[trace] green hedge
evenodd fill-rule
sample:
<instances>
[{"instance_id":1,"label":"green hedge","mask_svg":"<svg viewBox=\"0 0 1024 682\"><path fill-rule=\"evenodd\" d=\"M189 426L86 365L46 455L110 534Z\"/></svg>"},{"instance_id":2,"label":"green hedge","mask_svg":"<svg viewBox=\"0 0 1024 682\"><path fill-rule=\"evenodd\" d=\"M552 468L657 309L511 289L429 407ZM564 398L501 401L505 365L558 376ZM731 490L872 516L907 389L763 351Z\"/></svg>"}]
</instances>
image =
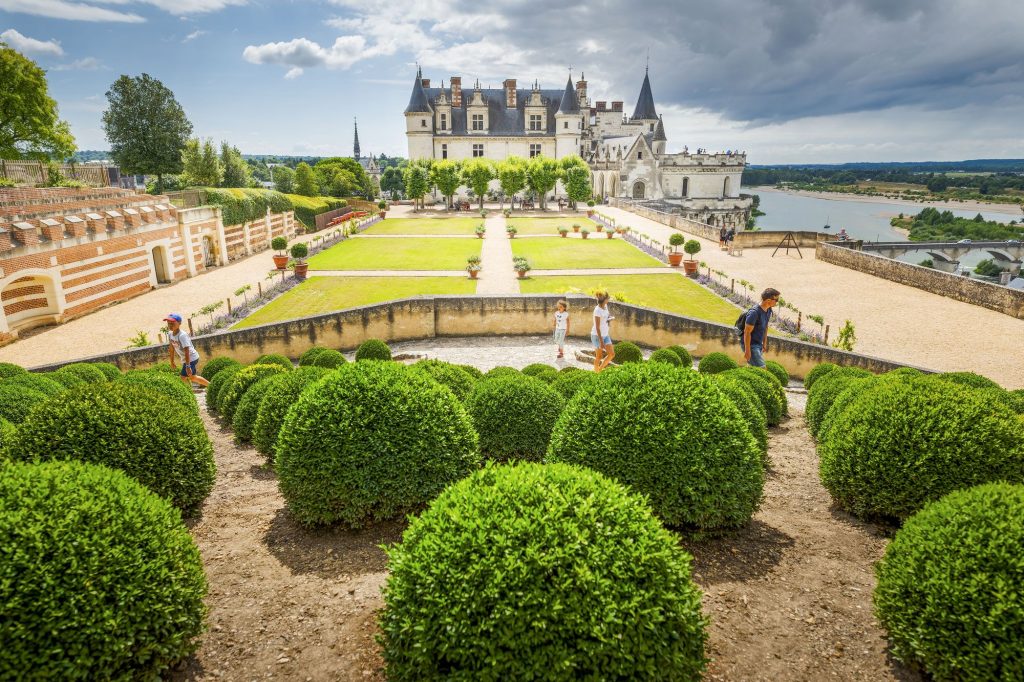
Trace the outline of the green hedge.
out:
<instances>
[{"instance_id":1,"label":"green hedge","mask_svg":"<svg viewBox=\"0 0 1024 682\"><path fill-rule=\"evenodd\" d=\"M12 363L0 362L0 379L6 379L18 375L27 373L27 370L20 366Z\"/></svg>"},{"instance_id":2,"label":"green hedge","mask_svg":"<svg viewBox=\"0 0 1024 682\"><path fill-rule=\"evenodd\" d=\"M507 377L478 382L466 400L465 405L479 436L480 448L483 455L496 460L518 459L540 461L546 452L553 427L565 406L565 400L560 393L543 381L525 374L517 377Z\"/></svg>"},{"instance_id":3,"label":"green hedge","mask_svg":"<svg viewBox=\"0 0 1024 682\"><path fill-rule=\"evenodd\" d=\"M713 380L698 373L660 363L634 363L600 375L569 402L553 430L547 459L587 466L612 477L649 497L656 514L668 525L703 530L737 527L747 522L760 503L764 481L760 450L740 412Z\"/></svg>"},{"instance_id":4,"label":"green hedge","mask_svg":"<svg viewBox=\"0 0 1024 682\"><path fill-rule=\"evenodd\" d=\"M506 366L499 366L491 369L484 374L484 378L489 379L510 376L521 376L522 372L514 368Z\"/></svg>"},{"instance_id":5,"label":"green hedge","mask_svg":"<svg viewBox=\"0 0 1024 682\"><path fill-rule=\"evenodd\" d=\"M346 207L349 203L344 199L329 197L310 197L294 195L285 195L291 203L295 216L305 227L307 232L315 231L316 225L315 217L320 214L340 208Z\"/></svg>"},{"instance_id":6,"label":"green hedge","mask_svg":"<svg viewBox=\"0 0 1024 682\"><path fill-rule=\"evenodd\" d=\"M567 402L597 376L595 373L586 371L574 371L570 372L560 372L557 378L552 382L551 386L560 393Z\"/></svg>"},{"instance_id":7,"label":"green hedge","mask_svg":"<svg viewBox=\"0 0 1024 682\"><path fill-rule=\"evenodd\" d=\"M767 425L772 426L777 426L788 412L788 403L784 391L777 381L764 370L759 368L743 367L720 373L745 383L753 390L766 413Z\"/></svg>"},{"instance_id":8,"label":"green hedge","mask_svg":"<svg viewBox=\"0 0 1024 682\"><path fill-rule=\"evenodd\" d=\"M13 439L15 434L16 428L12 423L0 416L0 469L4 462L10 459L7 453L7 448L9 444Z\"/></svg>"},{"instance_id":9,"label":"green hedge","mask_svg":"<svg viewBox=\"0 0 1024 682\"><path fill-rule=\"evenodd\" d=\"M164 373L145 370L133 370L124 374L119 380L125 383L139 385L157 392L192 412L198 415L199 407L192 389L181 380L170 376Z\"/></svg>"},{"instance_id":10,"label":"green hedge","mask_svg":"<svg viewBox=\"0 0 1024 682\"><path fill-rule=\"evenodd\" d=\"M58 383L65 388L72 388L78 386L85 385L87 382L74 373L70 372L63 372L58 370L41 374L49 379Z\"/></svg>"},{"instance_id":11,"label":"green hedge","mask_svg":"<svg viewBox=\"0 0 1024 682\"><path fill-rule=\"evenodd\" d=\"M456 366L468 373L474 380L474 381L478 381L484 377L484 373L473 365L463 364L457 364Z\"/></svg>"},{"instance_id":12,"label":"green hedge","mask_svg":"<svg viewBox=\"0 0 1024 682\"><path fill-rule=\"evenodd\" d=\"M726 354L721 352L712 352L701 358L698 364L698 371L707 374L713 374L730 370L739 367L736 361Z\"/></svg>"},{"instance_id":13,"label":"green hedge","mask_svg":"<svg viewBox=\"0 0 1024 682\"><path fill-rule=\"evenodd\" d=\"M545 363L533 363L528 365L521 370L522 374L530 376L535 376L540 373L549 370L554 369L552 366Z\"/></svg>"},{"instance_id":14,"label":"green hedge","mask_svg":"<svg viewBox=\"0 0 1024 682\"><path fill-rule=\"evenodd\" d=\"M259 379L246 390L235 411L232 420L232 428L238 442L248 442L252 439L252 435L260 406L268 391L276 384L284 380L291 372L272 374Z\"/></svg>"},{"instance_id":15,"label":"green hedge","mask_svg":"<svg viewBox=\"0 0 1024 682\"><path fill-rule=\"evenodd\" d=\"M0 468L0 599L0 679L102 680L158 679L167 668L196 650L205 627L207 586L198 549L175 508L117 470L75 462L56 462L39 465L17 464Z\"/></svg>"},{"instance_id":16,"label":"green hedge","mask_svg":"<svg viewBox=\"0 0 1024 682\"><path fill-rule=\"evenodd\" d=\"M96 362L94 363L88 363L93 367L101 371L108 380L117 380L122 374L121 370L114 364L105 362Z\"/></svg>"},{"instance_id":17,"label":"green hedge","mask_svg":"<svg viewBox=\"0 0 1024 682\"><path fill-rule=\"evenodd\" d=\"M303 352L299 359L299 366L313 366L317 357L323 352L328 350L326 347L314 346Z\"/></svg>"},{"instance_id":18,"label":"green hedge","mask_svg":"<svg viewBox=\"0 0 1024 682\"><path fill-rule=\"evenodd\" d=\"M42 393L47 396L56 395L66 390L65 386L54 380L49 376L45 374L33 373L22 373L4 380L0 382L0 386L21 386Z\"/></svg>"},{"instance_id":19,"label":"green hedge","mask_svg":"<svg viewBox=\"0 0 1024 682\"><path fill-rule=\"evenodd\" d=\"M221 371L229 367L238 366L242 366L239 362L233 358L222 356L210 360L201 367L200 375L204 378L210 381Z\"/></svg>"},{"instance_id":20,"label":"green hedge","mask_svg":"<svg viewBox=\"0 0 1024 682\"><path fill-rule=\"evenodd\" d=\"M390 349L385 342L378 339L369 339L360 344L355 353L355 360L358 361L372 360L385 361L391 360L392 356Z\"/></svg>"},{"instance_id":21,"label":"green hedge","mask_svg":"<svg viewBox=\"0 0 1024 682\"><path fill-rule=\"evenodd\" d=\"M479 465L478 439L469 416L452 392L420 373L394 362L359 362L344 365L316 384L316 391L304 391L286 417L277 442L275 463L288 509L299 522L307 525L338 523L354 529L374 520L399 517L430 501L449 484L465 476Z\"/></svg>"},{"instance_id":22,"label":"green hedge","mask_svg":"<svg viewBox=\"0 0 1024 682\"><path fill-rule=\"evenodd\" d=\"M767 414L755 391L751 385L736 378L719 374L714 376L716 383L722 391L733 403L739 411L758 445L762 458L762 464L767 467L769 463L767 455Z\"/></svg>"},{"instance_id":23,"label":"green hedge","mask_svg":"<svg viewBox=\"0 0 1024 682\"><path fill-rule=\"evenodd\" d=\"M291 360L283 355L277 354L266 354L259 357L253 364L273 364L281 366L284 370L291 370L295 367Z\"/></svg>"},{"instance_id":24,"label":"green hedge","mask_svg":"<svg viewBox=\"0 0 1024 682\"><path fill-rule=\"evenodd\" d=\"M988 378L972 372L962 371L964 372L953 372L943 373L935 375L939 379L953 383L974 388L1001 388L998 383Z\"/></svg>"},{"instance_id":25,"label":"green hedge","mask_svg":"<svg viewBox=\"0 0 1024 682\"><path fill-rule=\"evenodd\" d=\"M900 381L878 381L878 387L863 392L837 416L819 447L821 481L840 505L858 516L903 519L951 491L993 481L1024 482L1024 446L1021 419L1006 406L991 401L985 392L932 377L903 376Z\"/></svg>"},{"instance_id":26,"label":"green hedge","mask_svg":"<svg viewBox=\"0 0 1024 682\"><path fill-rule=\"evenodd\" d=\"M255 421L252 430L252 440L258 451L272 458L280 429L289 410L296 402L304 390L331 372L328 368L317 367L300 367L293 371L274 377L271 384L266 387L263 397L259 404Z\"/></svg>"},{"instance_id":27,"label":"green hedge","mask_svg":"<svg viewBox=\"0 0 1024 682\"><path fill-rule=\"evenodd\" d=\"M654 351L649 358L649 361L656 362L663 362L675 366L681 366L682 362L679 355L673 351L667 348L663 348Z\"/></svg>"},{"instance_id":28,"label":"green hedge","mask_svg":"<svg viewBox=\"0 0 1024 682\"><path fill-rule=\"evenodd\" d=\"M342 353L333 349L326 349L315 355L312 366L330 369L338 368L348 362Z\"/></svg>"},{"instance_id":29,"label":"green hedge","mask_svg":"<svg viewBox=\"0 0 1024 682\"><path fill-rule=\"evenodd\" d=\"M839 368L839 366L833 363L825 362L817 365L808 372L804 379L804 387L809 391L818 379Z\"/></svg>"},{"instance_id":30,"label":"green hedge","mask_svg":"<svg viewBox=\"0 0 1024 682\"><path fill-rule=\"evenodd\" d=\"M476 379L460 367L453 364L434 359L418 361L412 367L427 374L435 381L449 388L460 400L464 401L473 389Z\"/></svg>"},{"instance_id":31,"label":"green hedge","mask_svg":"<svg viewBox=\"0 0 1024 682\"><path fill-rule=\"evenodd\" d=\"M690 577L690 557L652 515L643 498L593 471L557 464L524 463L516 466L490 466L447 488L407 529L400 544L388 548L389 569L380 624L388 680L699 680L705 666L706 619L701 612L701 593Z\"/></svg>"},{"instance_id":32,"label":"green hedge","mask_svg":"<svg viewBox=\"0 0 1024 682\"><path fill-rule=\"evenodd\" d=\"M211 379L205 393L206 403L207 408L212 412L217 412L217 405L220 395L231 382L236 374L244 368L241 364L227 365L221 370Z\"/></svg>"},{"instance_id":33,"label":"green hedge","mask_svg":"<svg viewBox=\"0 0 1024 682\"><path fill-rule=\"evenodd\" d=\"M330 197L307 197L296 195L288 195L272 190L253 188L203 188L206 203L221 207L223 225L236 225L263 218L269 208L272 213L281 213L293 210L296 218L310 231L315 230L315 215L346 206L347 200Z\"/></svg>"},{"instance_id":34,"label":"green hedge","mask_svg":"<svg viewBox=\"0 0 1024 682\"><path fill-rule=\"evenodd\" d=\"M0 418L6 419L13 424L20 424L26 417L34 406L46 400L49 396L41 391L27 386L14 384L7 380L0 383Z\"/></svg>"},{"instance_id":35,"label":"green hedge","mask_svg":"<svg viewBox=\"0 0 1024 682\"><path fill-rule=\"evenodd\" d=\"M692 356L686 348L680 345L668 346L668 350L670 350L676 354L680 360L681 367L692 369L693 363Z\"/></svg>"},{"instance_id":36,"label":"green hedge","mask_svg":"<svg viewBox=\"0 0 1024 682\"><path fill-rule=\"evenodd\" d=\"M786 369L779 362L768 360L765 368L772 376L778 380L781 386L787 387L789 383L789 375Z\"/></svg>"},{"instance_id":37,"label":"green hedge","mask_svg":"<svg viewBox=\"0 0 1024 682\"><path fill-rule=\"evenodd\" d=\"M643 362L644 358L641 349L634 343L627 341L622 341L614 344L614 362L619 365L631 363L636 363Z\"/></svg>"},{"instance_id":38,"label":"green hedge","mask_svg":"<svg viewBox=\"0 0 1024 682\"><path fill-rule=\"evenodd\" d=\"M78 460L105 465L122 471L182 509L191 510L203 501L212 488L215 476L213 448L199 416L151 389L122 382L105 382L100 385L80 386L49 399L31 412L19 427L11 449L12 456L25 461Z\"/></svg>"},{"instance_id":39,"label":"green hedge","mask_svg":"<svg viewBox=\"0 0 1024 682\"><path fill-rule=\"evenodd\" d=\"M1024 485L988 484L950 493L909 518L888 546L883 560L878 564L874 604L879 621L888 630L895 657L921 666L934 680L994 681L1024 678L1024 647L1021 639L1024 628L1024 528Z\"/></svg>"},{"instance_id":40,"label":"green hedge","mask_svg":"<svg viewBox=\"0 0 1024 682\"><path fill-rule=\"evenodd\" d=\"M101 370L90 363L74 363L63 366L55 372L61 374L73 374L87 383L102 383L107 381L107 375Z\"/></svg>"},{"instance_id":41,"label":"green hedge","mask_svg":"<svg viewBox=\"0 0 1024 682\"><path fill-rule=\"evenodd\" d=\"M226 388L217 396L217 411L229 422L233 419L235 411L248 389L261 379L288 371L276 364L256 364L245 367L235 374Z\"/></svg>"},{"instance_id":42,"label":"green hedge","mask_svg":"<svg viewBox=\"0 0 1024 682\"><path fill-rule=\"evenodd\" d=\"M863 369L851 367L836 368L832 371L828 372L815 381L813 388L809 391L805 411L805 417L810 433L816 437L834 401L852 382L860 380L871 379L874 375Z\"/></svg>"}]
</instances>

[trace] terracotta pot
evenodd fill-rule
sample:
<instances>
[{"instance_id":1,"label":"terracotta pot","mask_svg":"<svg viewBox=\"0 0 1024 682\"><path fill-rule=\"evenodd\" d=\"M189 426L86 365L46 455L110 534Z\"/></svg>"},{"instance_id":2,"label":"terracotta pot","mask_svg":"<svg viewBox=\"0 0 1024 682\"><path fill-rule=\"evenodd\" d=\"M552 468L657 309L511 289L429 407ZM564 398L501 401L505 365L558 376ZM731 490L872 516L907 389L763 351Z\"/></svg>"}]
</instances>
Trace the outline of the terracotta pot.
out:
<instances>
[{"instance_id":1,"label":"terracotta pot","mask_svg":"<svg viewBox=\"0 0 1024 682\"><path fill-rule=\"evenodd\" d=\"M386 215L386 211L379 211L379 216L381 219L385 219Z\"/></svg>"},{"instance_id":2,"label":"terracotta pot","mask_svg":"<svg viewBox=\"0 0 1024 682\"><path fill-rule=\"evenodd\" d=\"M301 281L306 279L308 268L308 263L296 263L294 267L294 272L296 279Z\"/></svg>"},{"instance_id":3,"label":"terracotta pot","mask_svg":"<svg viewBox=\"0 0 1024 682\"><path fill-rule=\"evenodd\" d=\"M613 239L615 233L613 232L607 232L607 238L609 239Z\"/></svg>"},{"instance_id":4,"label":"terracotta pot","mask_svg":"<svg viewBox=\"0 0 1024 682\"><path fill-rule=\"evenodd\" d=\"M471 279L477 279L478 277L479 271L468 271Z\"/></svg>"},{"instance_id":5,"label":"terracotta pot","mask_svg":"<svg viewBox=\"0 0 1024 682\"><path fill-rule=\"evenodd\" d=\"M560 236L563 238L566 238L568 233L566 232L560 232Z\"/></svg>"},{"instance_id":6,"label":"terracotta pot","mask_svg":"<svg viewBox=\"0 0 1024 682\"><path fill-rule=\"evenodd\" d=\"M514 239L516 235L514 234L516 233L508 233L509 240L510 239Z\"/></svg>"},{"instance_id":7,"label":"terracotta pot","mask_svg":"<svg viewBox=\"0 0 1024 682\"><path fill-rule=\"evenodd\" d=\"M594 213L594 211L589 209L587 211L587 215L588 217L592 217Z\"/></svg>"},{"instance_id":8,"label":"terracotta pot","mask_svg":"<svg viewBox=\"0 0 1024 682\"><path fill-rule=\"evenodd\" d=\"M519 270L521 271L517 271L519 279L523 279L526 277L527 271L523 270Z\"/></svg>"},{"instance_id":9,"label":"terracotta pot","mask_svg":"<svg viewBox=\"0 0 1024 682\"><path fill-rule=\"evenodd\" d=\"M580 226L573 226L573 231L578 233L579 231L580 233Z\"/></svg>"},{"instance_id":10,"label":"terracotta pot","mask_svg":"<svg viewBox=\"0 0 1024 682\"><path fill-rule=\"evenodd\" d=\"M485 238L484 237L484 233L477 233L477 237L481 239Z\"/></svg>"},{"instance_id":11,"label":"terracotta pot","mask_svg":"<svg viewBox=\"0 0 1024 682\"><path fill-rule=\"evenodd\" d=\"M692 260L688 260L684 262L684 270L686 275L692 277L696 277L698 270L699 261Z\"/></svg>"},{"instance_id":12,"label":"terracotta pot","mask_svg":"<svg viewBox=\"0 0 1024 682\"><path fill-rule=\"evenodd\" d=\"M581 235L583 239L587 239L589 235L588 233L581 233Z\"/></svg>"},{"instance_id":13,"label":"terracotta pot","mask_svg":"<svg viewBox=\"0 0 1024 682\"><path fill-rule=\"evenodd\" d=\"M604 227L603 224L598 223L596 229L597 232L602 232Z\"/></svg>"},{"instance_id":14,"label":"terracotta pot","mask_svg":"<svg viewBox=\"0 0 1024 682\"><path fill-rule=\"evenodd\" d=\"M682 260L683 254L678 252L673 252L669 254L669 262L672 267L677 267L681 264Z\"/></svg>"},{"instance_id":15,"label":"terracotta pot","mask_svg":"<svg viewBox=\"0 0 1024 682\"><path fill-rule=\"evenodd\" d=\"M273 259L276 269L281 270L286 269L289 259L288 255L274 255Z\"/></svg>"}]
</instances>

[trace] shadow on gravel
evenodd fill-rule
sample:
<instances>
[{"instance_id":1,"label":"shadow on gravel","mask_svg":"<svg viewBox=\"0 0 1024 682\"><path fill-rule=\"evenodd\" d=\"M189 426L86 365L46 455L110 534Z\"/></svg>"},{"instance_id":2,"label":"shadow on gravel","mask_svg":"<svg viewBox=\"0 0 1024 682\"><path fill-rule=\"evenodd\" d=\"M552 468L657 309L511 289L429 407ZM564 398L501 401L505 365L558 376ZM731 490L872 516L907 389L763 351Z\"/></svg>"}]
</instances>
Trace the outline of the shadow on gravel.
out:
<instances>
[{"instance_id":1,"label":"shadow on gravel","mask_svg":"<svg viewBox=\"0 0 1024 682\"><path fill-rule=\"evenodd\" d=\"M274 556L297 574L315 574L323 578L336 578L343 575L351 575L376 573L385 571L386 557L379 545L396 543L407 526L405 519L383 522L355 531L338 528L307 528L297 523L285 508L281 508L276 514L262 540Z\"/></svg>"},{"instance_id":2,"label":"shadow on gravel","mask_svg":"<svg viewBox=\"0 0 1024 682\"><path fill-rule=\"evenodd\" d=\"M277 480L276 472L268 465L254 465L256 464L250 466L249 472L253 479L258 480Z\"/></svg>"},{"instance_id":3,"label":"shadow on gravel","mask_svg":"<svg viewBox=\"0 0 1024 682\"><path fill-rule=\"evenodd\" d=\"M756 519L745 527L727 535L696 541L682 538L682 546L695 557L692 565L694 581L704 586L733 581L743 581L764 576L781 561L784 552L796 543L792 537Z\"/></svg>"}]
</instances>

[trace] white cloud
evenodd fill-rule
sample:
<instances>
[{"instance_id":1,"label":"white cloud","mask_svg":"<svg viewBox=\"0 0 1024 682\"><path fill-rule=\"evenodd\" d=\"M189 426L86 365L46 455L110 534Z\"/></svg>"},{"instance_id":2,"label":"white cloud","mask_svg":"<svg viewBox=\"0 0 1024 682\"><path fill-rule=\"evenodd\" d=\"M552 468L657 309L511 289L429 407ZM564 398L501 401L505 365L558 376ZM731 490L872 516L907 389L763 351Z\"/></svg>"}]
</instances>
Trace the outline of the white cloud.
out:
<instances>
[{"instance_id":1,"label":"white cloud","mask_svg":"<svg viewBox=\"0 0 1024 682\"><path fill-rule=\"evenodd\" d=\"M187 43L207 34L208 32L204 30L196 30L186 36L182 41L182 43Z\"/></svg>"},{"instance_id":2,"label":"white cloud","mask_svg":"<svg viewBox=\"0 0 1024 682\"><path fill-rule=\"evenodd\" d=\"M62 56L64 52L58 41L54 40L44 41L25 36L14 29L9 29L0 34L0 39L12 48L26 55L43 55Z\"/></svg>"},{"instance_id":3,"label":"white cloud","mask_svg":"<svg viewBox=\"0 0 1024 682\"><path fill-rule=\"evenodd\" d=\"M93 57L86 57L66 64L62 64L54 67L54 70L59 71L69 71L73 70L90 71L101 69L102 65L99 60Z\"/></svg>"},{"instance_id":4,"label":"white cloud","mask_svg":"<svg viewBox=\"0 0 1024 682\"><path fill-rule=\"evenodd\" d=\"M243 52L244 59L254 64L278 64L300 68L299 73L288 72L287 77L293 78L301 73L301 69L316 66L324 66L329 68L346 69L365 57L365 39L361 36L343 36L336 39L335 43L327 49L306 38L297 38L290 41L247 46Z\"/></svg>"},{"instance_id":5,"label":"white cloud","mask_svg":"<svg viewBox=\"0 0 1024 682\"><path fill-rule=\"evenodd\" d=\"M580 46L579 51L585 54L592 54L605 53L610 51L609 47L593 39L585 39Z\"/></svg>"},{"instance_id":6,"label":"white cloud","mask_svg":"<svg viewBox=\"0 0 1024 682\"><path fill-rule=\"evenodd\" d=\"M10 12L21 13L58 19L81 21L134 23L145 22L144 18L136 14L116 11L88 4L66 0L0 0L0 9Z\"/></svg>"},{"instance_id":7,"label":"white cloud","mask_svg":"<svg viewBox=\"0 0 1024 682\"><path fill-rule=\"evenodd\" d=\"M304 72L303 68L299 67L292 67L285 75L285 79L291 80L297 78L303 74Z\"/></svg>"}]
</instances>

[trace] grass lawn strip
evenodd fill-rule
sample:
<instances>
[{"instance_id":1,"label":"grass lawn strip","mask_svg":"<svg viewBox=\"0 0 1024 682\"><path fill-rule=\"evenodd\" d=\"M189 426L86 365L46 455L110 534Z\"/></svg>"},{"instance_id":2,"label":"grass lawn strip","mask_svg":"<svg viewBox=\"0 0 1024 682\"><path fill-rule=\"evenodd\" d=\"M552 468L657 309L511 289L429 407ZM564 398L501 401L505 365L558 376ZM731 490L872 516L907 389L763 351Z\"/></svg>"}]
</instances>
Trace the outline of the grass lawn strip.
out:
<instances>
[{"instance_id":1,"label":"grass lawn strip","mask_svg":"<svg viewBox=\"0 0 1024 682\"><path fill-rule=\"evenodd\" d=\"M312 277L231 327L238 329L333 312L338 310L418 295L442 294L463 295L475 295L477 282L467 278L439 277Z\"/></svg>"},{"instance_id":2,"label":"grass lawn strip","mask_svg":"<svg viewBox=\"0 0 1024 682\"><path fill-rule=\"evenodd\" d=\"M577 215L555 218L518 218L514 215L510 218L506 218L506 225L516 226L518 235L543 235L558 236L558 227L563 226L572 232L572 224L579 224L583 228L589 229L592 233L596 233L596 223L582 215Z\"/></svg>"},{"instance_id":3,"label":"grass lawn strip","mask_svg":"<svg viewBox=\"0 0 1024 682\"><path fill-rule=\"evenodd\" d=\"M536 239L512 240L511 244L514 256L522 256L528 259L534 270L624 268L650 267L654 269L668 267L661 262L620 239L609 240L601 235L598 239Z\"/></svg>"},{"instance_id":4,"label":"grass lawn strip","mask_svg":"<svg viewBox=\"0 0 1024 682\"><path fill-rule=\"evenodd\" d=\"M366 229L363 234L384 235L474 235L476 227L484 222L481 218L458 217L454 218L388 218Z\"/></svg>"},{"instance_id":5,"label":"grass lawn strip","mask_svg":"<svg viewBox=\"0 0 1024 682\"><path fill-rule=\"evenodd\" d=\"M608 290L615 300L621 300L627 303L656 309L698 319L732 325L739 314L739 308L677 273L645 275L541 276L532 277L519 281L521 293L528 294L551 293L555 294L576 293L590 294L597 289Z\"/></svg>"},{"instance_id":6,"label":"grass lawn strip","mask_svg":"<svg viewBox=\"0 0 1024 682\"><path fill-rule=\"evenodd\" d=\"M383 238L379 239L352 239L346 240L312 257L309 261L309 270L461 270L465 268L468 256L480 254L482 240L472 240L437 238Z\"/></svg>"}]
</instances>

